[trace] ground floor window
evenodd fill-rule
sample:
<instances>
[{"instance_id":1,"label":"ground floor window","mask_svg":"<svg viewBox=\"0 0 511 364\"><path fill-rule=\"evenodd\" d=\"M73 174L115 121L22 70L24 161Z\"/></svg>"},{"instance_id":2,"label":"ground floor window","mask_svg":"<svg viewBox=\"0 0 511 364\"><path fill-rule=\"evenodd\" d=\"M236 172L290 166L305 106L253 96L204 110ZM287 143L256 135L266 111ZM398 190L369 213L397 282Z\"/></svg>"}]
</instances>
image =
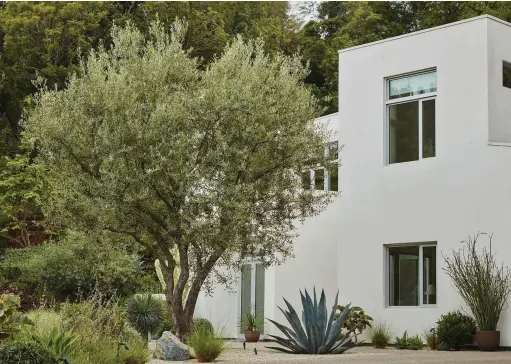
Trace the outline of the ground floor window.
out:
<instances>
[{"instance_id":1,"label":"ground floor window","mask_svg":"<svg viewBox=\"0 0 511 364\"><path fill-rule=\"evenodd\" d=\"M436 242L429 242L418 244L405 244L386 247L387 263L387 277L388 299L387 301L389 306L414 306L433 305L437 303L436 286Z\"/></svg>"}]
</instances>

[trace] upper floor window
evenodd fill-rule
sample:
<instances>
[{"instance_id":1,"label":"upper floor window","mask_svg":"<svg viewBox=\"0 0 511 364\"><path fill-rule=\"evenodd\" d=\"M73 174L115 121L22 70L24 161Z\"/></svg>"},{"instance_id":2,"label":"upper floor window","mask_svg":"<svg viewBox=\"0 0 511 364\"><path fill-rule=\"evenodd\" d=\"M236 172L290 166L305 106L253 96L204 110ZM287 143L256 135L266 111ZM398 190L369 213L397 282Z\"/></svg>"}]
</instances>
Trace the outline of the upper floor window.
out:
<instances>
[{"instance_id":1,"label":"upper floor window","mask_svg":"<svg viewBox=\"0 0 511 364\"><path fill-rule=\"evenodd\" d=\"M511 88L511 63L504 61L503 62L503 86L509 88Z\"/></svg>"},{"instance_id":2,"label":"upper floor window","mask_svg":"<svg viewBox=\"0 0 511 364\"><path fill-rule=\"evenodd\" d=\"M330 161L327 168L320 167L313 169L303 171L301 176L302 182L303 189L311 189L329 191L338 191L338 185L339 151L338 142L336 141L327 144L325 150L326 155Z\"/></svg>"},{"instance_id":3,"label":"upper floor window","mask_svg":"<svg viewBox=\"0 0 511 364\"><path fill-rule=\"evenodd\" d=\"M388 163L394 163L412 161L435 156L435 101L437 88L436 71L428 71L402 77L387 79L387 99L386 103L387 111L387 129Z\"/></svg>"}]
</instances>

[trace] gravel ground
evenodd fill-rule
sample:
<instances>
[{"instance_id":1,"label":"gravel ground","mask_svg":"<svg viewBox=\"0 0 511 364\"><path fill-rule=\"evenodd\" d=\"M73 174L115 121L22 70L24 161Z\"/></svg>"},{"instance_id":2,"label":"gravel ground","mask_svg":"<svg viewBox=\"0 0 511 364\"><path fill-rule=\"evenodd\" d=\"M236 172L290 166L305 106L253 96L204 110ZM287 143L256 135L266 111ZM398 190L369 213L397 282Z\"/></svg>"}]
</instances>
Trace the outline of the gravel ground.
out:
<instances>
[{"instance_id":1,"label":"gravel ground","mask_svg":"<svg viewBox=\"0 0 511 364\"><path fill-rule=\"evenodd\" d=\"M496 363L503 364L511 364L511 351L503 351L488 353L475 351L444 352L427 350L415 351L388 349L379 350L367 347L355 348L341 355L291 355L264 348L265 343L247 344L247 350L243 350L241 342L232 342L231 348L221 355L216 362L221 363L261 363L296 364L308 363L331 364L345 363L350 364L370 363L387 364L492 364ZM192 363L197 361L191 360L184 362L170 362L153 359L149 364L180 363ZM253 353L256 347L258 354Z\"/></svg>"}]
</instances>

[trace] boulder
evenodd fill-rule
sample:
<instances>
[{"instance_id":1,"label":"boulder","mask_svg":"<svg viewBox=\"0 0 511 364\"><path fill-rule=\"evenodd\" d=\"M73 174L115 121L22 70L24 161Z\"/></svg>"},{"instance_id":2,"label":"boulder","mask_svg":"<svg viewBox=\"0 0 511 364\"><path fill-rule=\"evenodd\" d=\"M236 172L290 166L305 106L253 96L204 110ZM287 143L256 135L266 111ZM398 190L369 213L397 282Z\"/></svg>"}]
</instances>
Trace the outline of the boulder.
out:
<instances>
[{"instance_id":1,"label":"boulder","mask_svg":"<svg viewBox=\"0 0 511 364\"><path fill-rule=\"evenodd\" d=\"M162 335L157 341L154 353L154 357L161 360L176 361L183 361L192 358L189 347L181 342L180 340L169 331L165 331Z\"/></svg>"}]
</instances>

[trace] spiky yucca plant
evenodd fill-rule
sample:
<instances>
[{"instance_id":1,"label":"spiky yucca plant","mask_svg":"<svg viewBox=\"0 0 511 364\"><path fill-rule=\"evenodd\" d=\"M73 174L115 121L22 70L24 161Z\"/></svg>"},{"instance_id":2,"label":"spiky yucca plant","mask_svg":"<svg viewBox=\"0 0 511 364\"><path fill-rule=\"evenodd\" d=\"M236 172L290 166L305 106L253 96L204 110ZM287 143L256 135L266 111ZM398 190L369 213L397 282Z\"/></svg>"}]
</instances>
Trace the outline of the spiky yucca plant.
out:
<instances>
[{"instance_id":1,"label":"spiky yucca plant","mask_svg":"<svg viewBox=\"0 0 511 364\"><path fill-rule=\"evenodd\" d=\"M128 302L126 308L126 314L128 321L144 338L148 337L149 332L154 332L161 324L164 318L164 310L162 302L154 298L149 294L142 295L134 295Z\"/></svg>"},{"instance_id":2,"label":"spiky yucca plant","mask_svg":"<svg viewBox=\"0 0 511 364\"><path fill-rule=\"evenodd\" d=\"M338 292L330 315L328 317L326 302L326 298L323 290L318 304L315 288L314 289L314 301L305 289L305 295L300 291L303 308L302 317L303 325L300 320L296 311L290 303L284 299L284 301L289 311L286 311L279 307L290 324L291 329L270 319L269 321L276 325L279 330L282 331L286 338L270 335L273 339L268 341L277 343L283 347L267 347L287 353L302 354L340 354L352 347L345 344L351 342L353 330L349 330L343 334L341 334L344 322L349 315L351 310L350 305L346 306L336 320L335 314L338 303Z\"/></svg>"}]
</instances>

